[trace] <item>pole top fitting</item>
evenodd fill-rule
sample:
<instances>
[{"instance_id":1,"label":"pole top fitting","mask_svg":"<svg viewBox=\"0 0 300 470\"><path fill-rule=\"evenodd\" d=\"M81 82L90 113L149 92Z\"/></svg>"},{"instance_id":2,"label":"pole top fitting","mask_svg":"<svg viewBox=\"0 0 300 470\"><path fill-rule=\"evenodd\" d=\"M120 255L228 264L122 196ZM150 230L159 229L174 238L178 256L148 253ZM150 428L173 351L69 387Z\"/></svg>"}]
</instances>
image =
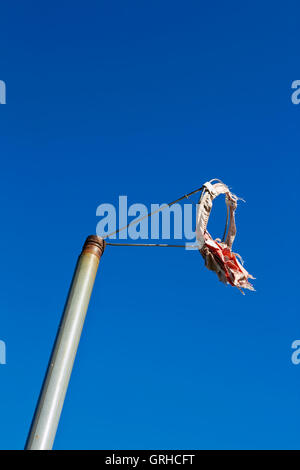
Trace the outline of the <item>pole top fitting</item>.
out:
<instances>
[{"instance_id":1,"label":"pole top fitting","mask_svg":"<svg viewBox=\"0 0 300 470\"><path fill-rule=\"evenodd\" d=\"M100 259L104 251L106 243L104 239L95 235L92 235L88 236L83 246L81 254L86 253L91 253L95 255Z\"/></svg>"}]
</instances>

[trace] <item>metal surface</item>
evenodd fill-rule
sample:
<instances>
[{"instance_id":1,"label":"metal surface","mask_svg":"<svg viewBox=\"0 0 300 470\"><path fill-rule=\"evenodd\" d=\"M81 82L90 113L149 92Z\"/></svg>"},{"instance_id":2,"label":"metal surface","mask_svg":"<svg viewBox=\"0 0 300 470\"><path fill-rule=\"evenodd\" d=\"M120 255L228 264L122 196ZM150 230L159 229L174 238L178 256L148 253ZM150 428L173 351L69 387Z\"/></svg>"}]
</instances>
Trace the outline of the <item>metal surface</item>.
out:
<instances>
[{"instance_id":1,"label":"metal surface","mask_svg":"<svg viewBox=\"0 0 300 470\"><path fill-rule=\"evenodd\" d=\"M52 449L67 389L82 330L99 263L105 244L104 240L96 236L89 236L86 241L81 254L78 260L66 304L55 342L37 406L25 448L27 450L47 450Z\"/></svg>"}]
</instances>

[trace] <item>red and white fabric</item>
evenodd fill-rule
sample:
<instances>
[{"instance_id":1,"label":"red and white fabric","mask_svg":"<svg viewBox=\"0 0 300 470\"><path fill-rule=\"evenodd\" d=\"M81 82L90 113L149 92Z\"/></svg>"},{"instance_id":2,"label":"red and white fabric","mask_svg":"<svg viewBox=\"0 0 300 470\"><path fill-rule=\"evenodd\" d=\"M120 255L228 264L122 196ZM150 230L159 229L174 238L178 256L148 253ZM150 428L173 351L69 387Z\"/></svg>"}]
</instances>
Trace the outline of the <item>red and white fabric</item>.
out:
<instances>
[{"instance_id":1,"label":"red and white fabric","mask_svg":"<svg viewBox=\"0 0 300 470\"><path fill-rule=\"evenodd\" d=\"M210 270L216 272L220 281L226 284L229 284L238 288L243 293L243 289L255 290L248 279L255 279L244 269L242 260L240 256L232 251L232 247L236 234L235 213L237 206L238 197L231 193L229 189L225 184L218 180L212 180L209 182L205 183L201 197L198 205L196 227L196 236L200 252L205 261L205 266ZM212 208L214 199L221 194L225 194L225 200L230 218L228 233L224 243L219 239L213 239L207 230L207 225Z\"/></svg>"}]
</instances>

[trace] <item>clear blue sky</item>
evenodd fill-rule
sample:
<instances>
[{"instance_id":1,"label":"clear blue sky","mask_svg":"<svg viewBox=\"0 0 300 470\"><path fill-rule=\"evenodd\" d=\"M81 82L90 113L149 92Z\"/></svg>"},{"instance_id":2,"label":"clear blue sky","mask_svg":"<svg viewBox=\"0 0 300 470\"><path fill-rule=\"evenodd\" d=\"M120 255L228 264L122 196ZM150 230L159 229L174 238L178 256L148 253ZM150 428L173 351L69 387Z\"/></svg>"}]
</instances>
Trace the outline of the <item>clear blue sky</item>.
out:
<instances>
[{"instance_id":1,"label":"clear blue sky","mask_svg":"<svg viewBox=\"0 0 300 470\"><path fill-rule=\"evenodd\" d=\"M58 1L46 2L30 1L1 2L0 79L7 83L7 105L0 105L1 205L1 258L0 337L7 345L7 365L0 365L0 448L7 449L23 448L78 254L86 236L97 229L96 207L103 202L116 203L118 195L128 195L129 202L164 203L200 186L204 181L218 176L248 202L239 206L237 215L238 233L234 248L244 257L247 269L254 275L257 292L243 296L235 289L222 285L213 273L206 271L199 253L167 249L107 248L97 278L55 443L55 449L207 449L300 448L299 431L300 366L291 364L291 343L300 337L299 312L298 194L299 168L300 106L291 104L291 82L299 78L299 2L242 2L156 1ZM223 230L223 213L218 223L212 222L215 237Z\"/></svg>"}]
</instances>

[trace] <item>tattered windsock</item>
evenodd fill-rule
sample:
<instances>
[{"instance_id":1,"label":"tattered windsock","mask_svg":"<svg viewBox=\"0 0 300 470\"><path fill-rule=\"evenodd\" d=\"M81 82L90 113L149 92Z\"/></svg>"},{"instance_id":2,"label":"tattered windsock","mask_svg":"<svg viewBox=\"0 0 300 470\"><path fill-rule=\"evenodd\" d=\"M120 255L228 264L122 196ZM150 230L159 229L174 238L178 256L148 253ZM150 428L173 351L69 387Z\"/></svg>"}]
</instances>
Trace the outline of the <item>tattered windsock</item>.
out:
<instances>
[{"instance_id":1,"label":"tattered windsock","mask_svg":"<svg viewBox=\"0 0 300 470\"><path fill-rule=\"evenodd\" d=\"M214 179L204 184L202 193L198 205L196 227L196 236L200 252L205 262L205 266L210 270L216 272L220 281L227 284L237 287L244 295L243 289L255 290L248 279L256 279L246 271L243 266L243 261L239 254L232 252L232 247L236 234L235 213L237 206L238 197L230 192L229 188L219 180ZM221 194L225 194L225 200L227 208L227 218L224 236L222 241L219 239L213 239L207 230L207 226L214 199ZM224 242L226 232L229 217L229 226L227 235Z\"/></svg>"}]
</instances>

